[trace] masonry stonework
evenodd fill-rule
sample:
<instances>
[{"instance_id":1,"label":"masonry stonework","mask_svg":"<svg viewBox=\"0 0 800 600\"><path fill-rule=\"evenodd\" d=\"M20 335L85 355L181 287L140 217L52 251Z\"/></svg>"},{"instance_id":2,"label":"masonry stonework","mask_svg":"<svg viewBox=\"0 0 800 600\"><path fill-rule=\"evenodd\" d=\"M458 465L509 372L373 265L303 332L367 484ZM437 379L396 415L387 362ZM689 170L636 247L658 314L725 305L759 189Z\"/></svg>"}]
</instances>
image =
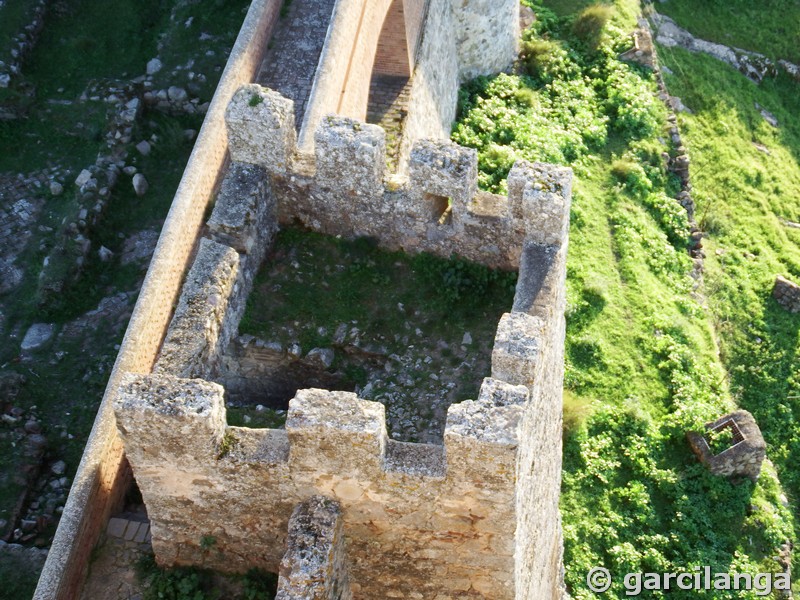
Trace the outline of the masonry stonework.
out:
<instances>
[{"instance_id":1,"label":"masonry stonework","mask_svg":"<svg viewBox=\"0 0 800 600\"><path fill-rule=\"evenodd\" d=\"M460 76L463 81L481 75L485 75L507 70L516 59L520 34L519 15L519 0L453 0L453 11L456 22L454 30L457 39L460 67Z\"/></svg>"},{"instance_id":2,"label":"masonry stonework","mask_svg":"<svg viewBox=\"0 0 800 600\"><path fill-rule=\"evenodd\" d=\"M766 456L766 445L759 428L752 414L744 410L737 410L706 425L704 433L688 432L687 438L693 451L700 461L707 466L712 474L727 477L747 477L756 482L760 474L762 464ZM732 438L730 445L724 449L715 451L710 447L707 436L724 430L728 431Z\"/></svg>"},{"instance_id":3,"label":"masonry stonework","mask_svg":"<svg viewBox=\"0 0 800 600\"><path fill-rule=\"evenodd\" d=\"M203 173L202 200L221 182L213 212L204 229L198 225L205 203L193 203L186 185L156 255L156 276L169 267L169 294L157 302L158 290L146 281L146 301L133 320L148 335L141 348L127 341L137 358L121 362L104 406L115 415L118 432L152 520L153 548L161 565L200 565L234 573L257 567L280 573L281 598L477 598L543 600L562 597L562 546L558 499L561 465L561 424L566 256L571 170L522 160L511 169L508 197L477 191L477 154L447 141L461 79L505 69L514 60L519 16L517 2L478 0L404 0L402 8L412 81L398 174L386 173L384 131L335 113L358 117L391 1L337 0L300 130L295 132L294 104L273 91L249 83L236 91L226 82L226 131L200 137L199 149L214 153L213 169ZM348 392L311 388L295 392L284 429L247 429L226 424L225 364L253 278L279 227L291 222L330 235L374 237L383 248L462 257L488 266L520 272L513 305L497 327L490 377L485 379L477 397L449 406L442 444L401 443L388 438L384 406ZM259 19L270 25L233 55L253 73L277 17L279 2L260 3ZM193 248L197 252L178 299L174 289ZM178 234L180 215L192 213L192 230ZM218 100L210 112L221 122ZM156 357L154 351L165 328L166 334Z\"/></svg>"},{"instance_id":4,"label":"masonry stonework","mask_svg":"<svg viewBox=\"0 0 800 600\"><path fill-rule=\"evenodd\" d=\"M289 522L289 535L287 543L287 551L282 560L280 568L281 578L276 600L349 600L353 597L349 586L347 558L344 542L340 503L323 496L313 496L296 507Z\"/></svg>"},{"instance_id":5,"label":"masonry stonework","mask_svg":"<svg viewBox=\"0 0 800 600\"><path fill-rule=\"evenodd\" d=\"M351 597L544 599L561 597L561 534L558 510L564 323L564 285L571 175L569 169L520 161L512 169L509 197L478 193L476 152L444 141L422 140L412 149L408 180L385 182L382 129L349 119L329 116L318 127L314 156L292 149L292 160L286 172L256 166L245 141L235 152L242 161L231 165L208 226L213 240L203 240L152 375L127 375L114 403L120 431L151 518L154 549L161 565L195 564L238 573L254 566L282 572L281 589L295 589L303 572L315 569L328 573L323 592L308 580L307 597L332 597L334 564L345 565ZM514 304L498 326L492 358L492 376L485 379L477 398L449 406L442 444L403 443L388 439L384 406L345 391L300 388L290 402L285 429L249 429L225 425L225 388L215 383L241 316L242 290L250 290L241 265L270 245L277 222L299 222L324 234L374 237L381 246L413 252L428 251L447 257L454 253L493 267L520 270ZM321 515L316 529L321 550L314 567L299 571L286 567L296 562L297 542L287 538L300 505L320 495L341 507L337 517ZM270 216L257 218L257 198L269 199ZM341 541L335 553L326 541L332 535ZM267 233L259 237L253 230L254 221ZM215 540L212 548L202 542L210 536Z\"/></svg>"},{"instance_id":6,"label":"masonry stonework","mask_svg":"<svg viewBox=\"0 0 800 600\"><path fill-rule=\"evenodd\" d=\"M777 302L787 310L793 313L800 313L800 285L788 280L781 276L777 276L775 282L773 290L773 295Z\"/></svg>"}]
</instances>

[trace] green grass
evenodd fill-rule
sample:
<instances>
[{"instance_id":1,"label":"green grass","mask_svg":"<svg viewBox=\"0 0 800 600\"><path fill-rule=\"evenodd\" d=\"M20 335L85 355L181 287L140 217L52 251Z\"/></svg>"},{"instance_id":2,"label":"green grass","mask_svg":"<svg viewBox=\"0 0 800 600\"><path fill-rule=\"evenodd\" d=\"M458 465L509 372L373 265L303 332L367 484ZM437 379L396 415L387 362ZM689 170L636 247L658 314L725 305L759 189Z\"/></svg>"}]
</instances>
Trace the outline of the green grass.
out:
<instances>
[{"instance_id":1,"label":"green grass","mask_svg":"<svg viewBox=\"0 0 800 600\"><path fill-rule=\"evenodd\" d=\"M9 600L23 600L32 597L38 581L38 572L30 568L28 561L18 556L8 553L0 561L0 579L3 583L0 593L0 599Z\"/></svg>"},{"instance_id":2,"label":"green grass","mask_svg":"<svg viewBox=\"0 0 800 600\"><path fill-rule=\"evenodd\" d=\"M97 307L101 299L117 293L137 290L144 272L141 265L122 266L119 261L124 239L119 238L147 228L159 230L170 205L193 144L183 134L184 128L199 130L202 116L172 118L156 113L145 113L135 127L134 141L158 136L150 156L142 157L133 148L126 164L135 164L151 185L145 197L136 197L129 176L121 174L102 222L89 233L93 247L80 277L53 301L40 307L34 300L40 266L61 234L64 218L74 219L77 207L73 182L79 170L93 163L102 145L108 121L109 105L101 101L78 101L78 97L91 82L100 79L124 82L144 73L147 60L156 55L158 33L166 29L174 3L154 0L108 3L95 0L67 0L50 7L42 35L14 87L2 93L2 101L15 103L23 109L24 118L0 123L0 146L11 151L0 153L0 171L26 173L52 165L72 171L60 196L51 197L46 188L40 192L45 202L31 240L17 261L26 267L22 286L2 299L2 309L7 321L7 332L18 330L22 336L33 322L54 322L59 332L68 322ZM66 461L68 478L72 476L79 463L125 327L124 314L121 323L101 322L98 326L88 327L73 338L56 340L48 347L34 353L31 360L19 361L19 338L6 338L0 345L0 370L21 372L28 379L15 403L26 410L36 405L48 443L49 459ZM22 487L12 479L22 464L10 438L1 438L0 467L5 476L0 481L0 517L7 516ZM219 1L191 2L193 12L214 14L216 26L228 32L208 45L215 47L219 61L225 63L224 47L235 37L242 15L238 9L221 21ZM116 254L109 263L100 262L97 251L102 244ZM220 73L211 69L206 82L213 91ZM10 25L3 8L0 12L0 28ZM174 57L163 49L164 58L186 62L187 56ZM0 569L6 569L6 557L0 557ZM30 574L33 586L37 574ZM21 592L13 598L27 597Z\"/></svg>"},{"instance_id":3,"label":"green grass","mask_svg":"<svg viewBox=\"0 0 800 600\"><path fill-rule=\"evenodd\" d=\"M775 59L784 59L794 63L800 63L800 31L797 26L800 21L800 4L795 0L764 0L760 2L751 2L747 0L669 0L656 5L656 10L672 18L681 26L700 38L761 53Z\"/></svg>"},{"instance_id":4,"label":"green grass","mask_svg":"<svg viewBox=\"0 0 800 600\"><path fill-rule=\"evenodd\" d=\"M142 596L143 600L212 600L223 597L235 600L270 600L276 596L278 575L254 569L243 575L232 575L224 576L205 569L181 567L172 569L162 569L157 566L153 557L146 554L137 565L137 579L147 583ZM211 552L216 542L214 536L204 536L201 541L201 546L207 551Z\"/></svg>"},{"instance_id":5,"label":"green grass","mask_svg":"<svg viewBox=\"0 0 800 600\"><path fill-rule=\"evenodd\" d=\"M110 3L102 0L66 0L64 14L55 14L52 10L47 17L47 24L24 70L25 79L35 83L39 97L78 97L89 80L105 78L118 79L132 78L145 73L146 61L156 55L156 35L166 16L169 3L156 0L127 1ZM58 88L64 88L63 96L58 92Z\"/></svg>"},{"instance_id":6,"label":"green grass","mask_svg":"<svg viewBox=\"0 0 800 600\"><path fill-rule=\"evenodd\" d=\"M385 339L390 348L403 349L404 344L393 339L396 334L408 334L407 325L424 328L431 336L458 337L459 344L464 331L492 340L500 316L509 310L513 301L514 274L495 271L459 260L448 261L425 254L413 256L378 249L373 240L365 237L350 241L287 228L279 233L274 250L257 277L239 332L286 343L297 338L304 350L329 345L338 325L356 323L371 339Z\"/></svg>"},{"instance_id":7,"label":"green grass","mask_svg":"<svg viewBox=\"0 0 800 600\"><path fill-rule=\"evenodd\" d=\"M505 174L515 158L568 163L576 170L567 271L568 298L565 382L570 426L565 432L562 498L567 583L574 598L595 598L584 583L589 568L605 565L615 577L610 594L623 598L622 575L631 572L691 570L692 565L712 565L712 570L754 572L778 568L772 558L780 544L794 537L793 515L780 504L781 489L774 475L764 475L756 485L713 477L696 461L685 440L686 430L700 430L703 424L735 407L716 342L715 314L693 298L686 215L673 199L678 190L676 180L665 173L659 154L675 151L658 139L668 139L664 114L650 73L620 64L617 58L633 25L630 2L620 3L597 50L573 35L573 2L548 2L546 7L565 19L535 8L543 17L525 41L545 40L554 49L546 62L534 62L531 76L505 76L474 82L463 89L454 140L478 148L481 186L502 191ZM710 598L753 598L716 592ZM671 593L671 597L699 597L702 593ZM720 168L735 177L737 169L730 164ZM762 104L771 110L775 103L764 97ZM743 222L737 224L743 238L748 236ZM743 168L755 182L758 172ZM702 139L715 138L706 130ZM786 211L789 201L778 201Z\"/></svg>"},{"instance_id":8,"label":"green grass","mask_svg":"<svg viewBox=\"0 0 800 600\"><path fill-rule=\"evenodd\" d=\"M793 315L780 308L770 295L775 277L778 273L800 282L800 231L784 227L783 221L800 221L800 126L796 118L800 105L796 83L786 80L765 81L758 87L727 66L710 58L676 50L661 49L662 60L676 73L667 80L671 92L682 97L695 113L681 115L680 122L693 162L693 180L699 213L709 232L706 282L724 362L729 373L731 388L740 405L754 414L768 443L768 456L774 461L791 498L796 518L800 487L800 478L793 459L800 450L800 438L796 424L800 416L800 359L797 354L800 326L800 315ZM754 106L756 102L776 114L781 125L776 129L766 123ZM756 143L765 146L769 154L757 149Z\"/></svg>"},{"instance_id":9,"label":"green grass","mask_svg":"<svg viewBox=\"0 0 800 600\"><path fill-rule=\"evenodd\" d=\"M0 59L7 63L11 58L10 52L12 45L12 37L20 33L27 24L29 24L33 16L34 1L28 0L7 0L0 9Z\"/></svg>"},{"instance_id":10,"label":"green grass","mask_svg":"<svg viewBox=\"0 0 800 600\"><path fill-rule=\"evenodd\" d=\"M232 47L250 3L249 0L206 0L201 4L187 0L177 0L170 15L164 43L159 53L164 66L153 78L156 87L184 86L204 101L210 101L215 90L218 77L227 62L228 50ZM201 73L207 78L204 82L188 79L188 72ZM179 75L171 75L174 69L179 69ZM201 36L213 38L200 40ZM191 59L191 67L185 68ZM198 47L202 47L202 52L198 52ZM214 52L209 56L208 51Z\"/></svg>"}]
</instances>

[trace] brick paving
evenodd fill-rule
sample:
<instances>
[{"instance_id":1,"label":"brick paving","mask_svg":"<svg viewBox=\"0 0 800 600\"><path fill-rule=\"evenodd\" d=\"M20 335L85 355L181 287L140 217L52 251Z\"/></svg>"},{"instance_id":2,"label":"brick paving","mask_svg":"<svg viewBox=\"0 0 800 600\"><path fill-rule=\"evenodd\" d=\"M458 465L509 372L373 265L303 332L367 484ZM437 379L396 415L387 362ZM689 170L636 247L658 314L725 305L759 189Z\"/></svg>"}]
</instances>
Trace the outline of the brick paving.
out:
<instances>
[{"instance_id":1,"label":"brick paving","mask_svg":"<svg viewBox=\"0 0 800 600\"><path fill-rule=\"evenodd\" d=\"M335 0L293 0L289 6L288 13L279 19L256 82L279 92L295 102L296 127L299 131L308 102L317 67L331 18Z\"/></svg>"},{"instance_id":2,"label":"brick paving","mask_svg":"<svg viewBox=\"0 0 800 600\"><path fill-rule=\"evenodd\" d=\"M399 155L411 86L411 79L404 77L381 75L374 75L371 80L369 101L367 112L367 122L380 125L386 132L386 154L387 166L390 171L396 171L398 167Z\"/></svg>"},{"instance_id":3,"label":"brick paving","mask_svg":"<svg viewBox=\"0 0 800 600\"><path fill-rule=\"evenodd\" d=\"M149 522L142 512L124 514L110 519L103 539L94 554L89 573L80 600L140 600L142 596L142 588L136 576L136 564L144 556L152 553Z\"/></svg>"}]
</instances>

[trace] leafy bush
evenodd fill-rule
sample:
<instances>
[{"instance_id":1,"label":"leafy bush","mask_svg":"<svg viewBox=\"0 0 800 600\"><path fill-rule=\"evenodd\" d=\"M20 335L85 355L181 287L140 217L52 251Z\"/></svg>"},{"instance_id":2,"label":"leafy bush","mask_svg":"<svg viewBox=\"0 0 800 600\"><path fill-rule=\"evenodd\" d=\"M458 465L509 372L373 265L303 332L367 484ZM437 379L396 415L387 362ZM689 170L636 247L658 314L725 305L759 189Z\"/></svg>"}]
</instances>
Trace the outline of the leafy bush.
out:
<instances>
[{"instance_id":1,"label":"leafy bush","mask_svg":"<svg viewBox=\"0 0 800 600\"><path fill-rule=\"evenodd\" d=\"M652 189L652 184L640 163L631 160L619 159L614 161L611 167L611 174L631 193L635 196L640 198L646 196Z\"/></svg>"},{"instance_id":2,"label":"leafy bush","mask_svg":"<svg viewBox=\"0 0 800 600\"><path fill-rule=\"evenodd\" d=\"M651 135L657 131L664 115L665 108L659 103L653 101L653 89L644 78L634 71L626 64L616 61L607 76L605 84L606 97L605 110L610 118L613 130L628 139L641 139Z\"/></svg>"},{"instance_id":3,"label":"leafy bush","mask_svg":"<svg viewBox=\"0 0 800 600\"><path fill-rule=\"evenodd\" d=\"M522 71L542 83L547 83L557 78L566 76L572 71L567 52L559 42L537 38L522 41L519 59Z\"/></svg>"},{"instance_id":4,"label":"leafy bush","mask_svg":"<svg viewBox=\"0 0 800 600\"><path fill-rule=\"evenodd\" d=\"M531 34L541 35L548 32L552 31L557 28L561 20L555 12L546 6L539 0L522 0L522 4L526 5L534 11L536 18L529 30L523 33L523 38Z\"/></svg>"},{"instance_id":5,"label":"leafy bush","mask_svg":"<svg viewBox=\"0 0 800 600\"><path fill-rule=\"evenodd\" d=\"M156 563L152 555L144 555L136 565L137 578L144 583L143 600L217 600L223 598L223 594L215 583L213 574L210 570L183 567L171 569L161 569ZM275 597L278 579L277 575L257 569L251 569L244 575L225 576L231 586L241 588L241 593L236 595L236 600L269 600Z\"/></svg>"},{"instance_id":6,"label":"leafy bush","mask_svg":"<svg viewBox=\"0 0 800 600\"><path fill-rule=\"evenodd\" d=\"M713 455L717 455L731 447L733 444L733 430L729 427L725 427L721 429L713 429L706 432L704 437L705 437L708 443L710 450Z\"/></svg>"},{"instance_id":7,"label":"leafy bush","mask_svg":"<svg viewBox=\"0 0 800 600\"><path fill-rule=\"evenodd\" d=\"M576 431L582 426L592 413L592 407L591 402L587 399L574 394L568 390L564 390L563 395L563 428L565 432L570 433Z\"/></svg>"},{"instance_id":8,"label":"leafy bush","mask_svg":"<svg viewBox=\"0 0 800 600\"><path fill-rule=\"evenodd\" d=\"M441 287L441 295L438 301L446 305L461 303L469 299L481 303L486 296L503 289L514 288L516 281L516 273L496 270L452 256L449 260L444 260L427 253L421 253L413 256L412 263L414 271L428 281L432 285Z\"/></svg>"},{"instance_id":9,"label":"leafy bush","mask_svg":"<svg viewBox=\"0 0 800 600\"><path fill-rule=\"evenodd\" d=\"M152 555L147 555L142 558L137 566L138 576L147 584L143 593L143 600L209 600L220 597L217 592L212 592L213 586L210 573L199 569L190 568L160 569L156 564Z\"/></svg>"},{"instance_id":10,"label":"leafy bush","mask_svg":"<svg viewBox=\"0 0 800 600\"><path fill-rule=\"evenodd\" d=\"M615 8L611 5L605 4L595 4L584 9L577 17L572 26L572 32L577 38L583 42L590 51L597 51L601 45L605 40L605 29L613 14Z\"/></svg>"}]
</instances>

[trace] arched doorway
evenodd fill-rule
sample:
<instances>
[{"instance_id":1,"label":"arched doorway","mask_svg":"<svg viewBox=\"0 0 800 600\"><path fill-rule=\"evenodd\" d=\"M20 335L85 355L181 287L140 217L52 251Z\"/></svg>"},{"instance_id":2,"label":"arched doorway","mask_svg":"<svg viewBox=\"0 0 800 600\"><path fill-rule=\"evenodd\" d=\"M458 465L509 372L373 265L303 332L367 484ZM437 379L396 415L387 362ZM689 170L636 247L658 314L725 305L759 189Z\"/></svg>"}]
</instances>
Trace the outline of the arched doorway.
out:
<instances>
[{"instance_id":1,"label":"arched doorway","mask_svg":"<svg viewBox=\"0 0 800 600\"><path fill-rule=\"evenodd\" d=\"M409 95L413 61L412 53L417 48L411 48L409 43L405 0L393 0L386 15L381 31L372 72L367 110L367 121L382 126L387 132L386 143L387 163L390 170L396 170Z\"/></svg>"}]
</instances>

